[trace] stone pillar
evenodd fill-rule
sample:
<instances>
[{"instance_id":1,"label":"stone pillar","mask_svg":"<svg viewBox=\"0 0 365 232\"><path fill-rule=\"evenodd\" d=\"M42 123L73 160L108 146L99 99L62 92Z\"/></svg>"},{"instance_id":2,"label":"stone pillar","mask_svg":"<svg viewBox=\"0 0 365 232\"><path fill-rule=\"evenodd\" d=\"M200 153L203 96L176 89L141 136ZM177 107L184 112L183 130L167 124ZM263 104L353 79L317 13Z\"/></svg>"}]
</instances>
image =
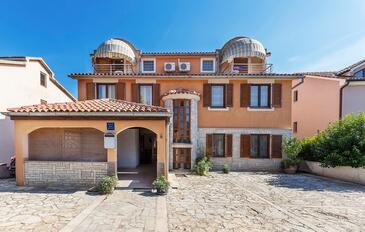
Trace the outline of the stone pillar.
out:
<instances>
[{"instance_id":1,"label":"stone pillar","mask_svg":"<svg viewBox=\"0 0 365 232\"><path fill-rule=\"evenodd\" d=\"M108 170L107 172L108 176L116 176L117 174L117 149L107 149L107 156Z\"/></svg>"},{"instance_id":2,"label":"stone pillar","mask_svg":"<svg viewBox=\"0 0 365 232\"><path fill-rule=\"evenodd\" d=\"M169 169L173 169L173 146L172 148L173 140L173 117L170 117L169 122L171 122L167 125L169 125L168 131L169 129L169 136L167 139L168 145L169 165ZM165 102L165 108L166 108L171 112L173 113L173 99L166 99Z\"/></svg>"},{"instance_id":3,"label":"stone pillar","mask_svg":"<svg viewBox=\"0 0 365 232\"><path fill-rule=\"evenodd\" d=\"M198 156L198 132L198 100L197 98L193 98L192 100L191 98L191 121L190 126L191 124L190 132L191 130L191 141L192 145L191 154L191 167L192 169L195 163L195 160Z\"/></svg>"},{"instance_id":4,"label":"stone pillar","mask_svg":"<svg viewBox=\"0 0 365 232\"><path fill-rule=\"evenodd\" d=\"M157 137L157 176L161 176L163 175L167 177L168 169L167 165L165 165L166 161L166 151L165 146L166 142L165 138L163 134L158 134Z\"/></svg>"}]
</instances>

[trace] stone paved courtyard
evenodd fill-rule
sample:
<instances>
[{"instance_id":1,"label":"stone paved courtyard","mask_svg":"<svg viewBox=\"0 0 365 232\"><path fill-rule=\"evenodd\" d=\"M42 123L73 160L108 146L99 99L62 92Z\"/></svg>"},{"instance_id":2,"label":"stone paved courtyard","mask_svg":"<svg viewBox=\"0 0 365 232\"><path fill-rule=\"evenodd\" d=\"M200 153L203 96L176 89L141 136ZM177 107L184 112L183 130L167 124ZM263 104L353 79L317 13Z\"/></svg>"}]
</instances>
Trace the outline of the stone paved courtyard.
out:
<instances>
[{"instance_id":1,"label":"stone paved courtyard","mask_svg":"<svg viewBox=\"0 0 365 232\"><path fill-rule=\"evenodd\" d=\"M167 196L156 196L147 192L122 189L116 190L114 194L109 196L89 195L82 191L67 189L58 190L52 189L45 190L27 187L16 187L13 180L0 180L0 231L145 231L280 231L365 231L365 186L357 185L303 174L293 175L258 173L232 173L228 174L214 173L207 177L191 175L176 178L178 189L172 189Z\"/></svg>"}]
</instances>

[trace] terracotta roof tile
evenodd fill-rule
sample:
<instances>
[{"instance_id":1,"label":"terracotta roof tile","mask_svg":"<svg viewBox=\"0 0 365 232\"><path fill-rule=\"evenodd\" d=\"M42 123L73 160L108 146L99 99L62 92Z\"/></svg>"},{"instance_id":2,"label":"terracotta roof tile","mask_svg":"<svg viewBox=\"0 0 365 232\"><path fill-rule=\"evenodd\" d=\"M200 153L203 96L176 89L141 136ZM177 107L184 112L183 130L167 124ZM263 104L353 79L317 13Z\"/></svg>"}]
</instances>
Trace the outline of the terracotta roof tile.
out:
<instances>
[{"instance_id":1,"label":"terracotta roof tile","mask_svg":"<svg viewBox=\"0 0 365 232\"><path fill-rule=\"evenodd\" d=\"M26 113L35 112L39 113L44 112L169 112L166 108L149 105L146 105L122 100L110 99L94 99L96 100L91 100L71 102L60 103L40 104L28 106L24 106L16 108L9 108L8 111L11 112L24 112Z\"/></svg>"},{"instance_id":2,"label":"terracotta roof tile","mask_svg":"<svg viewBox=\"0 0 365 232\"><path fill-rule=\"evenodd\" d=\"M365 59L361 60L349 66L348 66L341 70L337 72L337 75L341 75L344 74L349 71L353 68L355 68L355 67L360 65L365 62Z\"/></svg>"},{"instance_id":3,"label":"terracotta roof tile","mask_svg":"<svg viewBox=\"0 0 365 232\"><path fill-rule=\"evenodd\" d=\"M162 95L163 96L165 96L175 94L190 94L200 96L200 92L199 94L197 91L185 89L183 88L176 88L178 89L174 89L170 90Z\"/></svg>"}]
</instances>

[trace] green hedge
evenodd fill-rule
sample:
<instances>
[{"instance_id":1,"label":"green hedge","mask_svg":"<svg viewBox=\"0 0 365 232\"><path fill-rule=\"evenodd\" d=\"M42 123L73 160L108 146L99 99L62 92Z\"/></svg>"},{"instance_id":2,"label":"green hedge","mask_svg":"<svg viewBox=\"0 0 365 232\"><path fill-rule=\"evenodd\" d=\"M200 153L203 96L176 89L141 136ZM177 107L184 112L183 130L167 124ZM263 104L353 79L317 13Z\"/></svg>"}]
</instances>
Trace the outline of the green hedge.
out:
<instances>
[{"instance_id":1,"label":"green hedge","mask_svg":"<svg viewBox=\"0 0 365 232\"><path fill-rule=\"evenodd\" d=\"M343 166L360 167L365 167L365 116L362 112L356 115L351 114L340 120L332 124L324 131L315 136L302 141L302 150L299 155L302 159L321 162L322 166L329 167Z\"/></svg>"}]
</instances>

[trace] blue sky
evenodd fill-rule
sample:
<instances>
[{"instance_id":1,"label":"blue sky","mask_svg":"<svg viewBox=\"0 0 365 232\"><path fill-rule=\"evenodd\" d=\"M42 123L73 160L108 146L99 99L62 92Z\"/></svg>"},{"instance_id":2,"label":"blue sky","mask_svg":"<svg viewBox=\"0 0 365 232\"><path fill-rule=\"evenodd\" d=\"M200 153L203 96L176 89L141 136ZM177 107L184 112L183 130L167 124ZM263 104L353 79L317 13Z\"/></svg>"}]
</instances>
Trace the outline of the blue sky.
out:
<instances>
[{"instance_id":1,"label":"blue sky","mask_svg":"<svg viewBox=\"0 0 365 232\"><path fill-rule=\"evenodd\" d=\"M73 95L77 96L77 83L68 77L69 73L90 71L90 54L104 40L114 37L120 37L129 40L141 51L213 51L217 48L221 48L226 41L238 35L245 35L261 41L272 53L269 62L274 64L274 72L321 71L338 70L365 57L365 0L282 0L254 1L250 0L232 1L205 0L163 1L140 1L134 0L114 1L2 1L0 11L0 56L21 55L43 57L55 73L57 78Z\"/></svg>"}]
</instances>

